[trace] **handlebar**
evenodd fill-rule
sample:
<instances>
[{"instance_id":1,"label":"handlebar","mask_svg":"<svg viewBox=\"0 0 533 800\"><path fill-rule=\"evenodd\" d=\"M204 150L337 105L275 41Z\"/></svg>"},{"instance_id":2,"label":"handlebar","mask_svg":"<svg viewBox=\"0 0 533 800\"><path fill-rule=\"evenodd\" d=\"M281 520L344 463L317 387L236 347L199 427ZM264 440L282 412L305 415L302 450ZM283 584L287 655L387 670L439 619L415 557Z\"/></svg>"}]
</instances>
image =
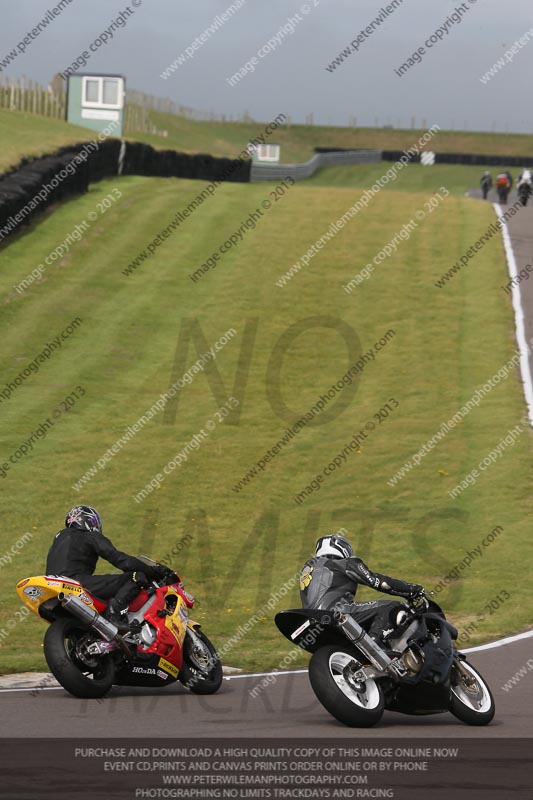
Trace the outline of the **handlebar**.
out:
<instances>
[{"instance_id":1,"label":"handlebar","mask_svg":"<svg viewBox=\"0 0 533 800\"><path fill-rule=\"evenodd\" d=\"M432 593L427 593L425 592L408 599L408 604L414 611L419 612L427 611L430 606L430 601L427 595Z\"/></svg>"}]
</instances>

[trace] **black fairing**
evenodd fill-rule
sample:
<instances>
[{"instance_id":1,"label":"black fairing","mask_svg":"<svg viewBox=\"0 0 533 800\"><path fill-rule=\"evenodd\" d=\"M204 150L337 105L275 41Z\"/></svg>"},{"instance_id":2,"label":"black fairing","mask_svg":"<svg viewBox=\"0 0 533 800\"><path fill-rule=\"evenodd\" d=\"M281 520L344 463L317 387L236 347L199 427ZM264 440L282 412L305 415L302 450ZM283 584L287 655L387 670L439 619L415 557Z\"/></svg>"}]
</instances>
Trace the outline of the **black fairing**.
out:
<instances>
[{"instance_id":1,"label":"black fairing","mask_svg":"<svg viewBox=\"0 0 533 800\"><path fill-rule=\"evenodd\" d=\"M449 679L449 674L453 659L454 646L452 640L452 630L456 630L438 613L425 613L420 620L419 629L410 641L415 643L424 654L424 664L421 672L410 678L405 679L405 682L416 684L426 681L432 684L445 684Z\"/></svg>"},{"instance_id":2,"label":"black fairing","mask_svg":"<svg viewBox=\"0 0 533 800\"><path fill-rule=\"evenodd\" d=\"M424 681L416 685L412 686L403 684L397 686L386 695L385 705L388 710L411 715L422 715L445 712L449 710L450 698L449 680L446 684L435 684Z\"/></svg>"},{"instance_id":3,"label":"black fairing","mask_svg":"<svg viewBox=\"0 0 533 800\"><path fill-rule=\"evenodd\" d=\"M426 613L421 620L420 628L412 639L424 654L424 666L419 674L403 678L399 684L390 687L390 691L386 695L385 706L390 710L407 714L420 715L443 712L449 710L450 698L450 673L453 660L454 648L452 640L453 633L457 634L456 630L438 613Z\"/></svg>"},{"instance_id":4,"label":"black fairing","mask_svg":"<svg viewBox=\"0 0 533 800\"><path fill-rule=\"evenodd\" d=\"M166 671L160 668L159 663L161 657L155 653L137 653L133 660L126 662L122 662L120 670L117 670L114 683L118 685L128 686L161 687L175 682L176 678L166 673ZM166 674L166 678L161 676Z\"/></svg>"},{"instance_id":5,"label":"black fairing","mask_svg":"<svg viewBox=\"0 0 533 800\"><path fill-rule=\"evenodd\" d=\"M335 625L332 613L324 610L302 609L292 609L276 613L275 623L282 634L292 643L311 653L326 645L334 644L346 646L350 643L343 634ZM294 633L305 625L305 627L295 637Z\"/></svg>"}]
</instances>

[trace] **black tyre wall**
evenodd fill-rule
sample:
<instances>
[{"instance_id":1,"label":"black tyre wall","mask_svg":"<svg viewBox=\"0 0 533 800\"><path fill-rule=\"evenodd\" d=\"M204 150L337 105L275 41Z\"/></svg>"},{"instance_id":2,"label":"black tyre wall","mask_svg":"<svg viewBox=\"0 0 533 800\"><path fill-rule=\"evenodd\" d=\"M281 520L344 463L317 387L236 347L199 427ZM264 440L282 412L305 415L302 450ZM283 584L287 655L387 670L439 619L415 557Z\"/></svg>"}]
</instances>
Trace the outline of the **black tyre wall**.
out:
<instances>
[{"instance_id":1,"label":"black tyre wall","mask_svg":"<svg viewBox=\"0 0 533 800\"><path fill-rule=\"evenodd\" d=\"M118 174L119 156L121 149L121 141L117 139L107 139L98 143L98 148L83 143L62 148L52 155L32 160L23 159L17 167L0 177L0 244L10 236L16 233L52 204L69 197L86 193L90 184ZM146 144L138 142L126 142L122 174L162 177L190 178L208 182L215 181L246 182L250 180L251 161L247 160L218 158L207 155L191 155L172 150L158 151ZM70 165L74 158L83 152L88 159ZM45 197L37 198L43 187L47 187ZM59 174L66 169L73 174ZM53 180L58 186L51 186Z\"/></svg>"}]
</instances>

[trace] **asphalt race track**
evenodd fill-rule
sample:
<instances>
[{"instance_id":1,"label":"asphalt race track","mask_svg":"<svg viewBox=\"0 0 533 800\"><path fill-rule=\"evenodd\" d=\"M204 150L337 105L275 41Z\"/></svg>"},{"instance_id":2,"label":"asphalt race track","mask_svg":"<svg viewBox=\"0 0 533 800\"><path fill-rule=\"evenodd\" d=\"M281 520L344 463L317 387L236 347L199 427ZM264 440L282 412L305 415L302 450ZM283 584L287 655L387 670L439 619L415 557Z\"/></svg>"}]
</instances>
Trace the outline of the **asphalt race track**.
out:
<instances>
[{"instance_id":1,"label":"asphalt race track","mask_svg":"<svg viewBox=\"0 0 533 800\"><path fill-rule=\"evenodd\" d=\"M528 265L531 270L533 266L533 206L528 205L508 221L508 226L516 262L518 274ZM530 278L533 272L524 271L523 275L528 276L520 281L519 286L524 317L526 341L530 342L533 338L533 282ZM530 356L530 368L533 375L533 361ZM505 213L505 207L501 208Z\"/></svg>"},{"instance_id":2,"label":"asphalt race track","mask_svg":"<svg viewBox=\"0 0 533 800\"><path fill-rule=\"evenodd\" d=\"M306 737L319 738L357 736L362 734L338 723L322 708L312 692L306 672L279 673L276 680L254 698L249 693L262 679L257 676L236 676L225 679L218 694L206 697L192 695L178 684L159 690L116 687L108 698L99 701L75 699L62 689L22 690L1 690L2 719L9 723L2 726L2 737L144 737L148 734L160 737ZM474 652L468 659L477 667L492 689L496 704L496 716L491 725L482 728L466 726L448 713L429 717L412 717L386 712L378 726L364 731L364 737L476 737L524 737L531 736L533 711L531 704L533 677L533 638L529 637L490 649ZM529 658L532 667L507 693L500 688L526 664Z\"/></svg>"}]
</instances>

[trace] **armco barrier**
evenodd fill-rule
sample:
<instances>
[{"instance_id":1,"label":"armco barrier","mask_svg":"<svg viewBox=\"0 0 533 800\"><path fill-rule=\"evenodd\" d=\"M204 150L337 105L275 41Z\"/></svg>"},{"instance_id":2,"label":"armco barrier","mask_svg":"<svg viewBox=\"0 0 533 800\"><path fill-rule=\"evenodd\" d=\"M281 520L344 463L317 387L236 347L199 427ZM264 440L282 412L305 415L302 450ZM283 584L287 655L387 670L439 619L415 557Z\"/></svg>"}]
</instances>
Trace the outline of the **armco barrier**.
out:
<instances>
[{"instance_id":1,"label":"armco barrier","mask_svg":"<svg viewBox=\"0 0 533 800\"><path fill-rule=\"evenodd\" d=\"M291 177L295 180L301 180L311 177L318 169L325 167L349 165L361 163L379 163L382 159L381 151L377 150L344 150L346 151L320 152L308 161L301 164L286 164L252 163L250 178L251 182L262 181L271 181L286 177Z\"/></svg>"},{"instance_id":2,"label":"armco barrier","mask_svg":"<svg viewBox=\"0 0 533 800\"><path fill-rule=\"evenodd\" d=\"M309 178L319 169L323 167L358 164L359 163L377 163L383 161L397 162L406 153L402 151L358 150L345 150L325 147L321 148L317 147L315 156L308 161L301 164L286 164L252 163L250 181L276 180L283 177L290 176L296 180ZM456 153L436 153L435 163L482 165L533 166L533 157L511 157ZM411 163L420 163L420 155L414 155L410 158Z\"/></svg>"},{"instance_id":3,"label":"armco barrier","mask_svg":"<svg viewBox=\"0 0 533 800\"><path fill-rule=\"evenodd\" d=\"M14 169L0 176L0 244L13 234L18 232L51 204L70 196L82 194L88 190L89 184L118 174L119 156L122 142L117 139L107 139L96 146L85 143L64 147L52 155L30 161L25 159ZM122 175L140 175L154 177L190 178L207 181L249 182L251 161L238 159L218 158L207 155L191 155L171 150L159 151L146 144L137 142L126 142ZM72 160L84 153L87 160L76 163Z\"/></svg>"}]
</instances>

